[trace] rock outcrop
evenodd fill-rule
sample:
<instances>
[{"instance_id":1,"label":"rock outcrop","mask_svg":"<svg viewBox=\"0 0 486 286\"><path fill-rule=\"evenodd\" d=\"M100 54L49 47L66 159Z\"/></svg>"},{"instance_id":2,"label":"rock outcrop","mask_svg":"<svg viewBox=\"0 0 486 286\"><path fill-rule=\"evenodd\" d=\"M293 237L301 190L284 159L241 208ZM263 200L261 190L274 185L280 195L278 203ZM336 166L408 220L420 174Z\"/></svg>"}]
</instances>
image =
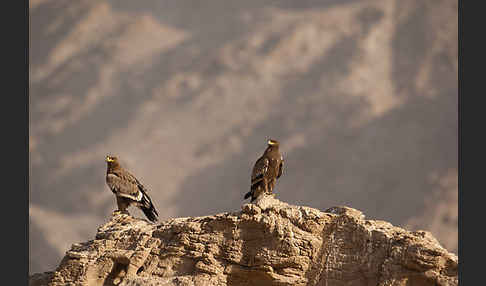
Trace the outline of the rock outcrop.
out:
<instances>
[{"instance_id":1,"label":"rock outcrop","mask_svg":"<svg viewBox=\"0 0 486 286\"><path fill-rule=\"evenodd\" d=\"M376 285L458 285L457 269L458 257L444 249L430 233L423 231L410 232L380 220L366 220L360 211L346 207L333 207L323 212L313 208L289 205L271 197L265 197L255 204L244 204L241 212L225 213L202 217L174 218L155 224L123 214L114 214L110 221L99 228L94 240L73 245L54 272L31 275L29 285L123 285L127 286L144 285Z\"/></svg>"}]
</instances>

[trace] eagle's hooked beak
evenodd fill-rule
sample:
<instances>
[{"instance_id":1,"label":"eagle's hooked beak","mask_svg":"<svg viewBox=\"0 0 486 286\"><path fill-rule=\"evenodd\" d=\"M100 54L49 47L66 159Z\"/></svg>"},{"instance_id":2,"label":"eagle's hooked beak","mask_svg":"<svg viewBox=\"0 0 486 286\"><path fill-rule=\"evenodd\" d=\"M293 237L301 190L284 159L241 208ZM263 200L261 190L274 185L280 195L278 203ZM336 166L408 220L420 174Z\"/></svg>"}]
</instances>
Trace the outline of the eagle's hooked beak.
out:
<instances>
[{"instance_id":1,"label":"eagle's hooked beak","mask_svg":"<svg viewBox=\"0 0 486 286\"><path fill-rule=\"evenodd\" d=\"M106 156L106 162L113 162L114 161L110 156Z\"/></svg>"}]
</instances>

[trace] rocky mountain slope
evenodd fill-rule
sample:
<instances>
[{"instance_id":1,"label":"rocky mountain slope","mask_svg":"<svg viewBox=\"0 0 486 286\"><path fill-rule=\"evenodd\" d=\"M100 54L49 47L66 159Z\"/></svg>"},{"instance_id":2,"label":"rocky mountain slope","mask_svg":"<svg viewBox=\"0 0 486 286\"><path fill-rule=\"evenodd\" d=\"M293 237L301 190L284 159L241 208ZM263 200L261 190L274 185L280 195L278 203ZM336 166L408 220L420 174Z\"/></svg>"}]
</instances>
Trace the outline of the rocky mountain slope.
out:
<instances>
[{"instance_id":1,"label":"rocky mountain slope","mask_svg":"<svg viewBox=\"0 0 486 286\"><path fill-rule=\"evenodd\" d=\"M334 207L322 212L314 208L289 205L268 195L253 204L244 204L241 212L225 213L201 217L176 218L154 224L122 214L115 214L110 221L99 228L94 240L72 245L56 271L30 276L30 286L61 285L211 285L389 285L458 285L457 256L445 250L430 233L423 231L409 232L384 221L366 220L360 211L346 207Z\"/></svg>"},{"instance_id":2,"label":"rocky mountain slope","mask_svg":"<svg viewBox=\"0 0 486 286\"><path fill-rule=\"evenodd\" d=\"M95 235L93 226L101 225L117 206L104 181L106 153L114 153L149 188L161 218L196 216L239 209L243 194L247 192L252 165L263 150L268 137L279 139L286 162L286 170L275 188L280 198L293 204L323 209L336 205L349 205L364 211L369 218L381 218L398 226L430 230L447 249L457 251L457 113L458 63L457 0L343 0L275 1L253 0L238 1L216 0L207 1L127 0L106 1L88 0L30 0L29 94L29 185L29 273L46 271L57 266L73 241L85 241ZM135 217L144 217L140 212L134 212Z\"/></svg>"}]
</instances>

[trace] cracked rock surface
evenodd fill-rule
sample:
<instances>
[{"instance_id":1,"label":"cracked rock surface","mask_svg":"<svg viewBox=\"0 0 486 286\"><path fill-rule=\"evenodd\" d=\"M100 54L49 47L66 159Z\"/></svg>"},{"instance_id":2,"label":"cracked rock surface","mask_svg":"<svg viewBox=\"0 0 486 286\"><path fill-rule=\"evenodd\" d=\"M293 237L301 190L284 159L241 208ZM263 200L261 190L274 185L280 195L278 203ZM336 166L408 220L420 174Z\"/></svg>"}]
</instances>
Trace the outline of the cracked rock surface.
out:
<instances>
[{"instance_id":1,"label":"cracked rock surface","mask_svg":"<svg viewBox=\"0 0 486 286\"><path fill-rule=\"evenodd\" d=\"M430 233L423 231L410 232L384 221L366 220L360 211L346 207L334 207L324 211L302 206L289 205L272 197L265 197L254 204L244 204L241 212L225 213L201 217L174 218L155 224L123 214L116 214L105 224L99 228L94 240L73 244L55 271L30 275L30 285L116 285L127 286L150 285L402 285L458 285L457 269L458 257L443 248Z\"/></svg>"}]
</instances>

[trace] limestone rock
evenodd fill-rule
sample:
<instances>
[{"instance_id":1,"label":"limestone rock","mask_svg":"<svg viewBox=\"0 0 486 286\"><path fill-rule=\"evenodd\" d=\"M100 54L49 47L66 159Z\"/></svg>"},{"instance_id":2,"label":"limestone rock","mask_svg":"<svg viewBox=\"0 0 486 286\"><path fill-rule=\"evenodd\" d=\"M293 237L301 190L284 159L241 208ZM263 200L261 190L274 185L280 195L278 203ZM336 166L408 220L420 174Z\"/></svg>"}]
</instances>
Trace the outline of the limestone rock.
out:
<instances>
[{"instance_id":1,"label":"limestone rock","mask_svg":"<svg viewBox=\"0 0 486 286\"><path fill-rule=\"evenodd\" d=\"M30 276L30 286L85 285L114 285L127 286L150 285L350 285L458 285L457 269L458 257L444 249L430 233L423 231L409 232L384 221L366 220L360 211L346 207L333 207L323 212L309 207L289 205L272 197L266 197L253 204L244 204L241 212L225 213L202 217L173 218L156 225L124 214L116 214L104 225L99 228L94 240L82 243L73 244L55 271Z\"/></svg>"}]
</instances>

